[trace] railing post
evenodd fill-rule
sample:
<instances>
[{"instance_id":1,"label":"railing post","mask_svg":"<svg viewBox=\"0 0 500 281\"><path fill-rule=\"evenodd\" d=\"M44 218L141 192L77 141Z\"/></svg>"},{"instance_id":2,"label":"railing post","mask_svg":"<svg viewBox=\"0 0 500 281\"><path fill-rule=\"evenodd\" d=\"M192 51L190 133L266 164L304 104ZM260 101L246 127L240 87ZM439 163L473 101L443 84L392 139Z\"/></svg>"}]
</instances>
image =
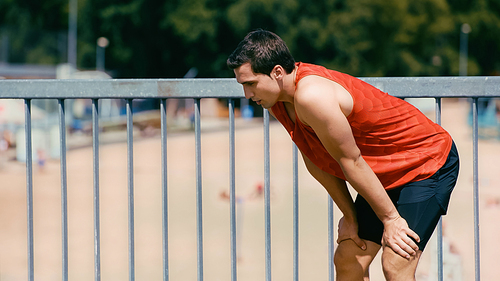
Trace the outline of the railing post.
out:
<instances>
[{"instance_id":1,"label":"railing post","mask_svg":"<svg viewBox=\"0 0 500 281\"><path fill-rule=\"evenodd\" d=\"M237 281L237 269L236 265L237 261L237 254L236 213L236 205L235 182L235 127L234 104L234 100L230 99L228 104L229 114L229 166L230 170L229 172L230 176L229 183L230 191L229 189L230 209L230 227L231 269L231 281Z\"/></svg>"},{"instance_id":2,"label":"railing post","mask_svg":"<svg viewBox=\"0 0 500 281\"><path fill-rule=\"evenodd\" d=\"M195 99L194 105L195 121L195 147L196 169L196 189L197 229L197 250L198 272L198 281L203 281L203 230L202 207L202 186L201 153L201 126L200 103L200 99Z\"/></svg>"},{"instance_id":3,"label":"railing post","mask_svg":"<svg viewBox=\"0 0 500 281\"><path fill-rule=\"evenodd\" d=\"M443 281L443 239L442 222L442 218L440 218L438 223L437 230L437 249L438 271L438 281ZM435 107L435 111L436 123L441 126L441 98L435 98L436 102Z\"/></svg>"},{"instance_id":4,"label":"railing post","mask_svg":"<svg viewBox=\"0 0 500 281\"><path fill-rule=\"evenodd\" d=\"M162 169L161 167L162 175L162 240L163 248L162 252L163 256L163 281L169 281L168 251L168 194L167 189L168 185L167 180L167 125L166 112L167 104L166 106L167 99L162 99L160 104L161 118L161 161Z\"/></svg>"},{"instance_id":5,"label":"railing post","mask_svg":"<svg viewBox=\"0 0 500 281\"><path fill-rule=\"evenodd\" d=\"M24 99L25 105L25 133L26 155L26 173L27 195L27 231L28 261L28 281L34 281L34 241L33 218L33 180L32 157L32 148L31 115L31 99Z\"/></svg>"},{"instance_id":6,"label":"railing post","mask_svg":"<svg viewBox=\"0 0 500 281\"><path fill-rule=\"evenodd\" d=\"M333 203L333 199L328 194L328 255L329 277L329 281L334 281L335 279L334 258L334 224Z\"/></svg>"},{"instance_id":7,"label":"railing post","mask_svg":"<svg viewBox=\"0 0 500 281\"><path fill-rule=\"evenodd\" d=\"M68 281L68 219L67 196L67 175L66 152L66 135L65 112L65 99L58 99L59 111L59 120L60 142L60 159L61 181L61 211L62 215L61 219L62 233L62 281Z\"/></svg>"},{"instance_id":8,"label":"railing post","mask_svg":"<svg viewBox=\"0 0 500 281\"><path fill-rule=\"evenodd\" d=\"M474 232L474 237L475 271L475 280L478 281L480 280L480 248L479 223L479 195L478 172L478 98L474 97L472 100L472 108L473 122L472 126L473 132L472 136L473 138L473 192Z\"/></svg>"},{"instance_id":9,"label":"railing post","mask_svg":"<svg viewBox=\"0 0 500 281\"><path fill-rule=\"evenodd\" d=\"M99 193L99 118L99 114L98 99L92 99L92 114L93 152L93 192L94 198L93 202L94 208L94 275L95 281L101 281L101 272L100 249L100 226Z\"/></svg>"},{"instance_id":10,"label":"railing post","mask_svg":"<svg viewBox=\"0 0 500 281\"><path fill-rule=\"evenodd\" d=\"M271 281L271 229L270 218L271 220L270 211L270 160L269 129L269 113L266 109L263 111L264 123L264 163L265 183L264 187L265 215L265 260L266 264L265 268L266 276L266 281Z\"/></svg>"},{"instance_id":11,"label":"railing post","mask_svg":"<svg viewBox=\"0 0 500 281\"><path fill-rule=\"evenodd\" d=\"M128 213L129 235L129 239L128 243L129 247L129 280L131 281L135 280L135 241L134 237L135 232L134 221L134 200L133 163L133 122L132 103L132 99L127 99L126 103L127 121L127 144L128 168Z\"/></svg>"},{"instance_id":12,"label":"railing post","mask_svg":"<svg viewBox=\"0 0 500 281\"><path fill-rule=\"evenodd\" d=\"M299 249L299 208L298 185L298 149L295 143L293 143L292 153L293 161L293 281L299 281L299 265L298 261Z\"/></svg>"}]
</instances>

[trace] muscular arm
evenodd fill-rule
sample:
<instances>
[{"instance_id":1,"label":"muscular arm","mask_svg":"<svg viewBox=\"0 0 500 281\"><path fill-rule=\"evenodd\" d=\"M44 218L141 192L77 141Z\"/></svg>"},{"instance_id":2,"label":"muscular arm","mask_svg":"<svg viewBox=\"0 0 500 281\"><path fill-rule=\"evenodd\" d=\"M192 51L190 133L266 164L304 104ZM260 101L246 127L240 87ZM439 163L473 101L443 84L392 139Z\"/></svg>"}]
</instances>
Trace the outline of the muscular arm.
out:
<instances>
[{"instance_id":1,"label":"muscular arm","mask_svg":"<svg viewBox=\"0 0 500 281\"><path fill-rule=\"evenodd\" d=\"M326 189L328 193L339 208L346 218L355 219L356 214L355 214L353 201L351 196L347 188L345 181L342 180L327 173L320 169L315 165L302 153L302 156L307 169L312 176Z\"/></svg>"},{"instance_id":2,"label":"muscular arm","mask_svg":"<svg viewBox=\"0 0 500 281\"><path fill-rule=\"evenodd\" d=\"M306 155L301 152L302 157L304 161L306 167L309 172L326 190L337 206L341 211L346 219L351 220L356 220L356 216L353 202L352 198L347 188L345 181L325 172L316 166ZM270 108L269 112L274 118L275 116Z\"/></svg>"},{"instance_id":3,"label":"muscular arm","mask_svg":"<svg viewBox=\"0 0 500 281\"><path fill-rule=\"evenodd\" d=\"M400 224L401 217L374 172L364 160L355 142L350 125L339 101L344 93L345 89L335 83L317 78L313 78L313 83L305 82L302 86L301 91L297 91L295 97L295 109L300 120L313 128L315 132L331 156L339 163L347 180L360 195L364 197L384 224L385 232L389 231L389 246L402 256L406 257L410 254L415 253L416 245L406 234L413 236L418 240L418 236L406 226ZM384 240L387 234L384 233Z\"/></svg>"},{"instance_id":4,"label":"muscular arm","mask_svg":"<svg viewBox=\"0 0 500 281\"><path fill-rule=\"evenodd\" d=\"M361 249L366 249L366 245L363 240L360 239L357 233L358 230L357 225L357 219L352 198L349 192L345 181L325 172L312 163L307 157L307 156L302 153L305 165L309 172L327 191L344 216L344 223L341 230L339 226L339 233L337 241L339 243L342 241L349 239L353 240Z\"/></svg>"}]
</instances>

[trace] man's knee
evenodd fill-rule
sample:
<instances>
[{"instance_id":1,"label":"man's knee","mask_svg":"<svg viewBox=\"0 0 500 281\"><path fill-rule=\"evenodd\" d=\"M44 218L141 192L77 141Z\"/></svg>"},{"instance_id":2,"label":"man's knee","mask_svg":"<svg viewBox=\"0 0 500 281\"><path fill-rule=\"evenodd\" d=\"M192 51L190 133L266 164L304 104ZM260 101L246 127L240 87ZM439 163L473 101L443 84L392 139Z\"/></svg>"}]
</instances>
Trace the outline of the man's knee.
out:
<instances>
[{"instance_id":1,"label":"man's knee","mask_svg":"<svg viewBox=\"0 0 500 281\"><path fill-rule=\"evenodd\" d=\"M347 240L340 243L337 248L335 252L334 258L334 262L338 280L363 280L363 278L367 272L370 264L378 251L379 246L372 247L369 245L365 251L361 250L352 240Z\"/></svg>"},{"instance_id":2,"label":"man's knee","mask_svg":"<svg viewBox=\"0 0 500 281\"><path fill-rule=\"evenodd\" d=\"M337 270L349 270L358 266L360 266L359 263L356 258L352 251L349 250L349 247L344 247L344 246L346 242L345 241L341 243L340 243L335 252L334 257L334 263Z\"/></svg>"},{"instance_id":3,"label":"man's knee","mask_svg":"<svg viewBox=\"0 0 500 281\"><path fill-rule=\"evenodd\" d=\"M365 270L363 268L362 264L360 264L355 255L347 250L346 247L341 247L340 244L335 252L334 259L335 269L337 277L337 280L363 280Z\"/></svg>"},{"instance_id":4,"label":"man's knee","mask_svg":"<svg viewBox=\"0 0 500 281\"><path fill-rule=\"evenodd\" d=\"M397 254L390 248L386 247L382 254L382 264L384 275L387 280L415 280L415 274L417 265L422 252L418 251L416 255L412 256L409 260L404 258Z\"/></svg>"}]
</instances>

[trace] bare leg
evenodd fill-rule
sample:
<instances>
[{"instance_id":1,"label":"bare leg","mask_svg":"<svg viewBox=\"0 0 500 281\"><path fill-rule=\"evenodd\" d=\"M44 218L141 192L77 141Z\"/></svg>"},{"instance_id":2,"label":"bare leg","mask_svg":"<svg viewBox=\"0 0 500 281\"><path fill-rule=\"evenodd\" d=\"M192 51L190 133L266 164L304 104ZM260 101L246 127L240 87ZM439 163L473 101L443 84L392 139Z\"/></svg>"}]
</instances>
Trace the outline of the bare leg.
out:
<instances>
[{"instance_id":1,"label":"bare leg","mask_svg":"<svg viewBox=\"0 0 500 281\"><path fill-rule=\"evenodd\" d=\"M364 240L368 248L364 251L357 246L352 240L344 240L339 244L334 257L337 281L362 281L360 280L369 281L369 266L378 252L381 246L370 241Z\"/></svg>"},{"instance_id":2,"label":"bare leg","mask_svg":"<svg viewBox=\"0 0 500 281\"><path fill-rule=\"evenodd\" d=\"M410 259L406 259L397 254L389 247L384 247L382 255L382 265L384 273L386 280L391 281L395 281L399 280L410 281L415 280L415 274L418 263L422 253L422 251L417 251L417 254L413 256L412 255Z\"/></svg>"}]
</instances>

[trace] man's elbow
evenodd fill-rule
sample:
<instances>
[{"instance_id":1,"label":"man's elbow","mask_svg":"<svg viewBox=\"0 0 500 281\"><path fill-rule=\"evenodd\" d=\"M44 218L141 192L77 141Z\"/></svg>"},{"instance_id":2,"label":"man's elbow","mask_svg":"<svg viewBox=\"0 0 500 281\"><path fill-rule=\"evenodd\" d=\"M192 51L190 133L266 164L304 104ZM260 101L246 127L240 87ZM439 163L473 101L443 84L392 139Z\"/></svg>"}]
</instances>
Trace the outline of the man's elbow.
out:
<instances>
[{"instance_id":1,"label":"man's elbow","mask_svg":"<svg viewBox=\"0 0 500 281\"><path fill-rule=\"evenodd\" d=\"M345 176L349 178L349 175L356 173L365 169L367 164L366 163L363 158L361 154L360 153L349 157L344 157L340 159L339 160L339 164L344 172Z\"/></svg>"}]
</instances>

